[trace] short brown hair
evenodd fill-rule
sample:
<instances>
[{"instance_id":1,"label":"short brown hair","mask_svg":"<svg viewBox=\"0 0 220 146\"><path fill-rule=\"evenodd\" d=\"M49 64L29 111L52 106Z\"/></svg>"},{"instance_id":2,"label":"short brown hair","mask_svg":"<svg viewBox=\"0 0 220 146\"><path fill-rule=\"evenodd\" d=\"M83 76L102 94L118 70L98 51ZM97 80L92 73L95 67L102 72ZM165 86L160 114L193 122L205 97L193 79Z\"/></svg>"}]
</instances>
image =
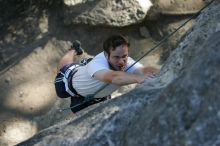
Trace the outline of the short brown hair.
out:
<instances>
[{"instance_id":1,"label":"short brown hair","mask_svg":"<svg viewBox=\"0 0 220 146\"><path fill-rule=\"evenodd\" d=\"M109 56L110 54L110 50L112 50L110 49L115 50L115 48L121 45L127 45L129 47L130 45L128 41L124 36L120 35L113 35L109 37L104 41L103 45L103 49L108 55Z\"/></svg>"}]
</instances>

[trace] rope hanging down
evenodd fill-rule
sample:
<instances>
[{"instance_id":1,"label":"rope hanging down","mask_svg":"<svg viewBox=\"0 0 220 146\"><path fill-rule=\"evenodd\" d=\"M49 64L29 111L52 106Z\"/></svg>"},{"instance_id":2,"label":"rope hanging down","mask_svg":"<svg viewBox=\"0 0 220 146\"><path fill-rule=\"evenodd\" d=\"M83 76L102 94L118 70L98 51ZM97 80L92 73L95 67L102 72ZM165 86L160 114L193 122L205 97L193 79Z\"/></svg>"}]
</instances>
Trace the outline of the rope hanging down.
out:
<instances>
[{"instance_id":1,"label":"rope hanging down","mask_svg":"<svg viewBox=\"0 0 220 146\"><path fill-rule=\"evenodd\" d=\"M195 14L193 15L186 21L181 25L174 31L166 36L156 45L148 51L138 59L130 66L125 70L125 72L129 70L132 67L138 62L146 56L157 48L166 41L172 36L179 30L195 17L196 18L201 12L202 11L215 1L216 0L213 0L210 2L201 9ZM110 84L107 84L105 85L96 92L93 96L93 97L90 97L85 100L82 102L76 105L69 107L61 109L59 109L59 112L63 112L62 111L78 107L79 106L92 100L94 96L96 95Z\"/></svg>"}]
</instances>

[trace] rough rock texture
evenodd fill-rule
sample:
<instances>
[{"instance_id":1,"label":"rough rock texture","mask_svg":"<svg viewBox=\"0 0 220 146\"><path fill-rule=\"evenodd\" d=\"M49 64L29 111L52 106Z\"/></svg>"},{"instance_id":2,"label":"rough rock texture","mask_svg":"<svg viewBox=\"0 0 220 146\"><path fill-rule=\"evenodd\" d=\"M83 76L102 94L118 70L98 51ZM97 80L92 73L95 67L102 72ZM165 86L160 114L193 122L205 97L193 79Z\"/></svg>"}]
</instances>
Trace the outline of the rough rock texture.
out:
<instances>
[{"instance_id":1,"label":"rough rock texture","mask_svg":"<svg viewBox=\"0 0 220 146\"><path fill-rule=\"evenodd\" d=\"M211 1L209 0L177 0L154 0L154 7L156 7L161 14L172 15L182 15L193 14L199 11L207 2L207 1Z\"/></svg>"},{"instance_id":2,"label":"rough rock texture","mask_svg":"<svg viewBox=\"0 0 220 146\"><path fill-rule=\"evenodd\" d=\"M142 22L146 16L147 12L152 4L150 0L125 0L127 1L119 0L84 0L86 1L80 0L73 1L71 0L64 0L64 23L67 24L82 24L95 25L114 26L121 27Z\"/></svg>"},{"instance_id":3,"label":"rough rock texture","mask_svg":"<svg viewBox=\"0 0 220 146\"><path fill-rule=\"evenodd\" d=\"M170 82L178 76L182 71L185 68L190 64L192 63L191 61L193 57L199 56L197 52L205 42L206 39L215 32L219 31L220 29L220 21L219 1L215 1L212 5L212 7L207 8L205 12L204 14L204 12L196 19L195 24L192 29L188 33L185 38L179 45L175 52L172 53L167 61L167 62L163 67L162 72L161 70L162 79L164 79L164 82Z\"/></svg>"},{"instance_id":4,"label":"rough rock texture","mask_svg":"<svg viewBox=\"0 0 220 146\"><path fill-rule=\"evenodd\" d=\"M149 30L149 31L153 38L154 38L159 41L160 40L161 40L173 32L178 28L184 23L190 19L191 15L161 15L156 18L158 19L149 19L146 24L146 25ZM190 21L185 25L171 37L163 44L164 48L162 54L162 60L166 60L169 56L172 51L174 50L185 35L188 30L192 27L194 23L194 19L193 19Z\"/></svg>"},{"instance_id":5,"label":"rough rock texture","mask_svg":"<svg viewBox=\"0 0 220 146\"><path fill-rule=\"evenodd\" d=\"M73 119L59 124L42 131L27 141L18 145L51 145L55 146L62 145L97 145L101 146L108 145L124 145L128 146L151 145L165 145L174 146L178 145L185 146L193 146L197 145L202 146L215 146L220 145L220 101L219 96L220 90L220 70L219 66L220 58L220 39L220 18L220 2L216 1L214 4L203 12L196 21L194 26L180 45L172 54L159 74L154 78L145 82L144 84L127 94L102 104L93 106L86 111L81 112Z\"/></svg>"},{"instance_id":6,"label":"rough rock texture","mask_svg":"<svg viewBox=\"0 0 220 146\"><path fill-rule=\"evenodd\" d=\"M171 33L175 31L177 28L190 19L192 19L178 31L163 44L164 47L161 60L166 60L169 56L173 49L174 50L185 35L187 31L191 28L194 23L194 20L199 12L213 2L213 0L200 0L196 1L192 0L154 0L153 5L148 13L146 26L147 26L151 35L157 40L161 40Z\"/></svg>"},{"instance_id":7,"label":"rough rock texture","mask_svg":"<svg viewBox=\"0 0 220 146\"><path fill-rule=\"evenodd\" d=\"M216 33L212 34L210 38L201 46L196 54L197 56L190 60L191 63L184 69L177 79L173 81L170 85L161 92L156 101L140 110L140 117L132 122L130 128L126 132L127 141L125 145L181 145L193 146L197 145L206 146L215 146L220 145L220 127L218 123L220 122L219 93L220 78L219 69L217 66L220 60L220 50L219 52L220 43L219 39L220 35L220 30ZM134 137L138 133L143 133L139 136L135 140L129 140L129 138ZM133 129L138 129L134 133Z\"/></svg>"}]
</instances>

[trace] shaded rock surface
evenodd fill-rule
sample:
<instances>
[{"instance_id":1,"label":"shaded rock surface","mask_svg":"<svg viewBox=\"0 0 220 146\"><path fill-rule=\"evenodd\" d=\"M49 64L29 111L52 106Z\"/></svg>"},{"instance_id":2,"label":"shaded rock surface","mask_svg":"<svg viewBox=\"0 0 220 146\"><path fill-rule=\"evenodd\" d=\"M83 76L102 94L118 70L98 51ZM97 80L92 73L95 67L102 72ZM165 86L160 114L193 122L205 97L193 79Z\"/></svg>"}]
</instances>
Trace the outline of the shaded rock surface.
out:
<instances>
[{"instance_id":1,"label":"shaded rock surface","mask_svg":"<svg viewBox=\"0 0 220 146\"><path fill-rule=\"evenodd\" d=\"M166 60L169 56L172 51L176 48L179 43L183 38L188 30L191 28L194 23L194 19L195 17L200 11L202 9L208 5L213 1L209 0L200 0L196 1L192 0L153 0L153 5L150 9L147 16L146 26L148 27L149 31L153 38L157 40L161 40L181 26L184 23L190 19L192 19L178 31L163 44L164 47L161 60Z\"/></svg>"},{"instance_id":2,"label":"shaded rock surface","mask_svg":"<svg viewBox=\"0 0 220 146\"><path fill-rule=\"evenodd\" d=\"M43 130L30 139L18 145L78 145L124 145L128 146L141 145L167 145L174 146L178 145L185 146L193 146L197 145L206 146L215 146L220 145L220 107L219 103L220 71L219 65L220 59L220 39L220 23L219 19L220 13L219 9L220 5L220 1L215 1L213 5L203 11L196 21L194 25L185 38L167 60L160 73L154 77L130 92L122 96L98 105L94 105L87 110L79 113L72 119Z\"/></svg>"},{"instance_id":3,"label":"shaded rock surface","mask_svg":"<svg viewBox=\"0 0 220 146\"><path fill-rule=\"evenodd\" d=\"M146 25L148 27L149 31L153 38L157 40L161 40L174 31L178 28L189 19L192 19L178 31L163 44L164 48L162 54L162 60L166 60L169 56L172 51L173 50L174 50L185 35L186 32L191 28L194 23L195 16L199 13L201 9L202 9L208 5L213 1L211 0L200 0L196 1L192 0L153 0L153 5L149 11L147 16L147 20Z\"/></svg>"}]
</instances>

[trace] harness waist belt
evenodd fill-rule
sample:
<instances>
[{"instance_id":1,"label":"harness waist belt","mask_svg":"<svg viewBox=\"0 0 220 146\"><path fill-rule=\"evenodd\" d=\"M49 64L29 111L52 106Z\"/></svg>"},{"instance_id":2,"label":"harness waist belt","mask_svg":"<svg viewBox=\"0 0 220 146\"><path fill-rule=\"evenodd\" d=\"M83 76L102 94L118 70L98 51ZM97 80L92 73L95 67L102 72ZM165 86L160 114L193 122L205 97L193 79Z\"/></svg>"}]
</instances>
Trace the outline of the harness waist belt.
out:
<instances>
[{"instance_id":1,"label":"harness waist belt","mask_svg":"<svg viewBox=\"0 0 220 146\"><path fill-rule=\"evenodd\" d=\"M77 67L80 67L78 66L80 65L76 64L67 69L64 75L63 80L63 81L65 85L65 89L67 93L71 96L78 95L75 89L73 89L72 84L72 79L73 75L77 72Z\"/></svg>"},{"instance_id":2,"label":"harness waist belt","mask_svg":"<svg viewBox=\"0 0 220 146\"><path fill-rule=\"evenodd\" d=\"M72 83L72 79L74 75L74 74L79 70L75 69L71 71L67 79L68 81L68 86L70 90L71 91L76 95L82 96L80 95L79 95L75 89L73 87Z\"/></svg>"}]
</instances>

